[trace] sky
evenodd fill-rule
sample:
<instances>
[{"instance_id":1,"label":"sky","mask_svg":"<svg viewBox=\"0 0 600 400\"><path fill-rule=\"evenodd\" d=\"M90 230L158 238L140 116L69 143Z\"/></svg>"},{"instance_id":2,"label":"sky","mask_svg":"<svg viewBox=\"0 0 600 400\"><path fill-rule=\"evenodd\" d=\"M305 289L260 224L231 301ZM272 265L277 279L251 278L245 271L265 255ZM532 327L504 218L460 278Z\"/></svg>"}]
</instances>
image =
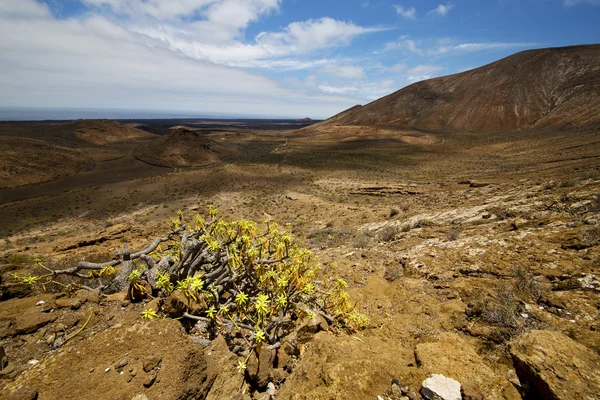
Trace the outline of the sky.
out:
<instances>
[{"instance_id":1,"label":"sky","mask_svg":"<svg viewBox=\"0 0 600 400\"><path fill-rule=\"evenodd\" d=\"M365 104L420 80L457 73L478 67L526 49L600 42L600 0L373 0L0 0L0 107L112 109L189 113L196 115L222 114L242 116L291 118L326 118L357 104Z\"/></svg>"}]
</instances>

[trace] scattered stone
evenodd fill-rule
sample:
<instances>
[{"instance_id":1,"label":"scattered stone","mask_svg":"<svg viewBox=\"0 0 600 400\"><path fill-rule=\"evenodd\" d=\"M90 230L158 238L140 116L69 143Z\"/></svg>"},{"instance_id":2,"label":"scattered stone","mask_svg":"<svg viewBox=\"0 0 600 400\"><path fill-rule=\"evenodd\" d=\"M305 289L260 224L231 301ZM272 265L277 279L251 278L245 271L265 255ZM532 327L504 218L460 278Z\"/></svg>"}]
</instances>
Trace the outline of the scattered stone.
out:
<instances>
[{"instance_id":1,"label":"scattered stone","mask_svg":"<svg viewBox=\"0 0 600 400\"><path fill-rule=\"evenodd\" d=\"M434 374L423 381L420 393L427 400L462 400L461 389L461 384L457 381L439 374Z\"/></svg>"},{"instance_id":2,"label":"scattered stone","mask_svg":"<svg viewBox=\"0 0 600 400\"><path fill-rule=\"evenodd\" d=\"M128 365L128 360L125 358L124 358L115 363L114 366L115 370L117 370L117 372L121 372L123 368L127 365Z\"/></svg>"},{"instance_id":3,"label":"scattered stone","mask_svg":"<svg viewBox=\"0 0 600 400\"><path fill-rule=\"evenodd\" d=\"M143 385L144 387L148 388L152 386L154 384L157 377L157 372L155 371L153 371L149 373L144 380Z\"/></svg>"},{"instance_id":4,"label":"scattered stone","mask_svg":"<svg viewBox=\"0 0 600 400\"><path fill-rule=\"evenodd\" d=\"M200 345L204 348L208 347L212 342L212 341L203 337L193 336L191 338L193 342Z\"/></svg>"},{"instance_id":5,"label":"scattered stone","mask_svg":"<svg viewBox=\"0 0 600 400\"><path fill-rule=\"evenodd\" d=\"M144 394L139 394L135 396L130 400L149 400L149 398Z\"/></svg>"},{"instance_id":6,"label":"scattered stone","mask_svg":"<svg viewBox=\"0 0 600 400\"><path fill-rule=\"evenodd\" d=\"M153 370L158 367L162 361L162 358L157 356L148 356L150 357L145 357L143 360L143 370L147 373Z\"/></svg>"},{"instance_id":7,"label":"scattered stone","mask_svg":"<svg viewBox=\"0 0 600 400\"><path fill-rule=\"evenodd\" d=\"M510 352L513 359L513 364L521 383L528 386L530 394L533 398L564 400L571 399L595 399L600 391L600 356L581 344L576 342L560 332L544 330L532 330L518 337L510 345Z\"/></svg>"}]
</instances>

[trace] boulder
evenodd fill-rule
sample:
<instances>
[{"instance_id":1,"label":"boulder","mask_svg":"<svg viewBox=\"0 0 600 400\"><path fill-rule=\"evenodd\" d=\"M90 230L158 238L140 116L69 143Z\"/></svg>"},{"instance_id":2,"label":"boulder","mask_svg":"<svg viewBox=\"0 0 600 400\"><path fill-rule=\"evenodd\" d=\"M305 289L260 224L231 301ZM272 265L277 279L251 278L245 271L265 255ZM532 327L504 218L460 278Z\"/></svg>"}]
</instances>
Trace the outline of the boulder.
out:
<instances>
[{"instance_id":1,"label":"boulder","mask_svg":"<svg viewBox=\"0 0 600 400\"><path fill-rule=\"evenodd\" d=\"M581 344L576 342L560 332L544 330L532 330L518 337L510 343L510 351L515 369L522 385L527 388L532 398L560 400L589 400L598 398L600 391L600 356Z\"/></svg>"},{"instance_id":2,"label":"boulder","mask_svg":"<svg viewBox=\"0 0 600 400\"><path fill-rule=\"evenodd\" d=\"M462 400L461 389L461 384L457 381L439 374L434 374L423 381L421 390L420 392L424 399L429 400Z\"/></svg>"}]
</instances>

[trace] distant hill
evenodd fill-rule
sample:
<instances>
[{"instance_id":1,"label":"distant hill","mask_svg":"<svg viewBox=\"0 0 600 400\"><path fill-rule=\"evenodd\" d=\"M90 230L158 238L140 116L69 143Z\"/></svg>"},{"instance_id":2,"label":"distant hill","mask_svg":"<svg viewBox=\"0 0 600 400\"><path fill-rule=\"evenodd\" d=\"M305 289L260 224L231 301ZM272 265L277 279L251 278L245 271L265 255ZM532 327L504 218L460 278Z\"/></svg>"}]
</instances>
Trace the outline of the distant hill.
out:
<instances>
[{"instance_id":1,"label":"distant hill","mask_svg":"<svg viewBox=\"0 0 600 400\"><path fill-rule=\"evenodd\" d=\"M7 136L36 139L54 145L77 148L86 147L90 145L100 145L132 140L156 138L158 136L136 128L131 124L125 124L110 120L79 120L81 121L44 123L34 122L4 123L0 124L0 137Z\"/></svg>"},{"instance_id":2,"label":"distant hill","mask_svg":"<svg viewBox=\"0 0 600 400\"><path fill-rule=\"evenodd\" d=\"M94 163L90 157L83 151L59 146L52 146L40 140L9 136L0 136L0 189L10 188L49 181L75 174L93 167Z\"/></svg>"},{"instance_id":3,"label":"distant hill","mask_svg":"<svg viewBox=\"0 0 600 400\"><path fill-rule=\"evenodd\" d=\"M155 137L155 135L136 128L134 126L121 123L111 120L84 120L75 122L74 131L75 136L84 141L98 145L133 140Z\"/></svg>"},{"instance_id":4,"label":"distant hill","mask_svg":"<svg viewBox=\"0 0 600 400\"><path fill-rule=\"evenodd\" d=\"M179 127L172 130L166 135L136 149L135 156L139 159L150 164L163 166L176 167L183 167L204 166L216 163L227 157L231 156L235 151L209 138L205 134L197 132L184 128Z\"/></svg>"},{"instance_id":5,"label":"distant hill","mask_svg":"<svg viewBox=\"0 0 600 400\"><path fill-rule=\"evenodd\" d=\"M558 128L600 127L600 44L524 51L482 67L454 75L437 78L416 83L364 106L356 106L308 129L317 129L335 125L375 126L436 132L459 132L488 133L520 130L545 127Z\"/></svg>"}]
</instances>

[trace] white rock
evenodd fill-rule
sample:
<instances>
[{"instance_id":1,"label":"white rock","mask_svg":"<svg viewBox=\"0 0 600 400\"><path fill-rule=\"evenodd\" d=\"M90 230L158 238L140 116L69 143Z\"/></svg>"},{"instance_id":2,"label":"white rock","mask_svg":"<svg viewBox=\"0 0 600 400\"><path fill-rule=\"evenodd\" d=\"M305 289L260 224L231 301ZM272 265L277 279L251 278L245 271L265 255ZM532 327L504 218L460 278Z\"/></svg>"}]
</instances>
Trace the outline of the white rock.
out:
<instances>
[{"instance_id":1,"label":"white rock","mask_svg":"<svg viewBox=\"0 0 600 400\"><path fill-rule=\"evenodd\" d=\"M36 365L40 363L40 361L35 359L32 359L27 362L30 365Z\"/></svg>"},{"instance_id":2,"label":"white rock","mask_svg":"<svg viewBox=\"0 0 600 400\"><path fill-rule=\"evenodd\" d=\"M439 374L434 374L422 382L421 395L428 400L462 400L461 389L461 384L457 381Z\"/></svg>"},{"instance_id":3,"label":"white rock","mask_svg":"<svg viewBox=\"0 0 600 400\"><path fill-rule=\"evenodd\" d=\"M271 382L269 382L267 386L267 394L272 398L274 398L276 394L276 390L275 385Z\"/></svg>"}]
</instances>

